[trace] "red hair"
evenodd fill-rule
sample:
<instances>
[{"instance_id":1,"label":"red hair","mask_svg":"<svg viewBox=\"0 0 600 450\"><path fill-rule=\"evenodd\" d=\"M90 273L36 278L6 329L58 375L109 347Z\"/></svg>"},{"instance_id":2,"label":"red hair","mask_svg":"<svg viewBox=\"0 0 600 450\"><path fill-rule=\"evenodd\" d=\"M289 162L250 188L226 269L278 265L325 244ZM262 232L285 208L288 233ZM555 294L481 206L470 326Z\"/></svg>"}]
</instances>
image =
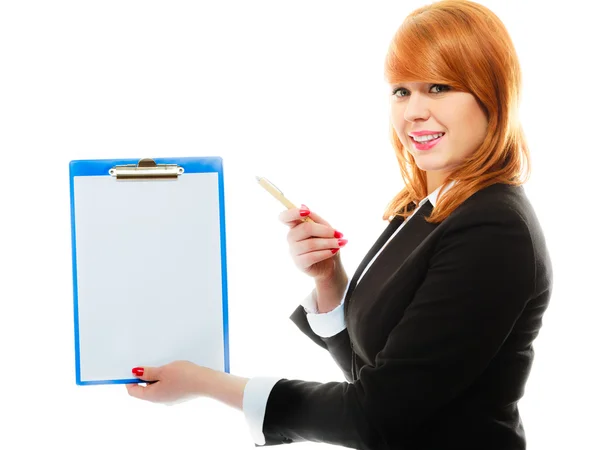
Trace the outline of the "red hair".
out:
<instances>
[{"instance_id":1,"label":"red hair","mask_svg":"<svg viewBox=\"0 0 600 450\"><path fill-rule=\"evenodd\" d=\"M521 85L521 71L516 52L509 34L500 19L486 7L467 0L443 0L415 10L408 16L394 35L385 59L384 74L388 84L413 81L446 84L455 90L472 93L488 117L487 133L480 147L450 173L441 188L442 194L427 221L438 224L471 195L487 186L498 183L522 185L530 178L530 155L518 114ZM427 196L426 173L417 166L413 157L403 146L390 123L391 138L405 186L387 206L383 218L387 220L396 215L409 216L414 205ZM458 182L444 193L448 184L454 180Z\"/></svg>"}]
</instances>

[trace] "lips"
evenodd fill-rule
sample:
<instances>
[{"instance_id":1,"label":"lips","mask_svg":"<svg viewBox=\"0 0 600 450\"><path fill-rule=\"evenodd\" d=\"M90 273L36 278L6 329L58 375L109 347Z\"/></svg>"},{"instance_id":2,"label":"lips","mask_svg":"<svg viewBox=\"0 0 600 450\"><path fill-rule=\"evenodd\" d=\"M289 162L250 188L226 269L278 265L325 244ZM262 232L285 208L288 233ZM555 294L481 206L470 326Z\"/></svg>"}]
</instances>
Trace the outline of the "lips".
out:
<instances>
[{"instance_id":1,"label":"lips","mask_svg":"<svg viewBox=\"0 0 600 450\"><path fill-rule=\"evenodd\" d=\"M410 137L428 135L435 135L440 133L444 133L445 135L445 132L437 131L425 130L421 130L423 131L416 131L409 133L408 133Z\"/></svg>"},{"instance_id":2,"label":"lips","mask_svg":"<svg viewBox=\"0 0 600 450\"><path fill-rule=\"evenodd\" d=\"M420 143L414 140L414 139L411 135L411 140L413 144L414 147L418 150L428 150L435 146L439 141L445 137L445 133L443 135L439 137L426 142Z\"/></svg>"}]
</instances>

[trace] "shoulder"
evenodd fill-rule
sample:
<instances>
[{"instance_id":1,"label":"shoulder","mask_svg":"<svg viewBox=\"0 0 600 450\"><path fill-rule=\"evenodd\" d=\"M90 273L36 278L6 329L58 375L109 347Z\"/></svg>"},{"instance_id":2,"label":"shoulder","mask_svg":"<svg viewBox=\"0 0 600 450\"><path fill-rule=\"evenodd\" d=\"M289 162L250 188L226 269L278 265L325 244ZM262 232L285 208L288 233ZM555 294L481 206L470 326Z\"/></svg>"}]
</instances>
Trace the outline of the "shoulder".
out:
<instances>
[{"instance_id":1,"label":"shoulder","mask_svg":"<svg viewBox=\"0 0 600 450\"><path fill-rule=\"evenodd\" d=\"M440 235L439 248L462 248L476 252L505 261L511 261L534 279L540 278L536 284L546 286L551 278L552 269L543 231L533 207L527 196L523 186L514 186L503 184L494 184L475 193L455 209L439 227Z\"/></svg>"},{"instance_id":2,"label":"shoulder","mask_svg":"<svg viewBox=\"0 0 600 450\"><path fill-rule=\"evenodd\" d=\"M467 220L471 217L505 217L524 220L523 214L527 208L529 201L525 193L523 186L512 186L504 184L494 184L476 192L464 201L448 218L455 220Z\"/></svg>"},{"instance_id":3,"label":"shoulder","mask_svg":"<svg viewBox=\"0 0 600 450\"><path fill-rule=\"evenodd\" d=\"M536 227L535 214L522 186L514 186L503 184L493 184L473 194L454 210L440 226L441 237L448 235L454 236L458 235L467 237L474 234L479 235L483 238L506 240L506 244L513 243L523 244L522 239L516 239L516 236L528 236L529 240L528 246L533 246L533 233L531 227Z\"/></svg>"},{"instance_id":4,"label":"shoulder","mask_svg":"<svg viewBox=\"0 0 600 450\"><path fill-rule=\"evenodd\" d=\"M454 210L444 222L444 229L450 230L455 227L474 226L487 223L493 223L514 228L526 230L531 236L534 245L544 245L543 232L535 211L527 195L523 186L515 186L499 183L487 187L475 193Z\"/></svg>"}]
</instances>

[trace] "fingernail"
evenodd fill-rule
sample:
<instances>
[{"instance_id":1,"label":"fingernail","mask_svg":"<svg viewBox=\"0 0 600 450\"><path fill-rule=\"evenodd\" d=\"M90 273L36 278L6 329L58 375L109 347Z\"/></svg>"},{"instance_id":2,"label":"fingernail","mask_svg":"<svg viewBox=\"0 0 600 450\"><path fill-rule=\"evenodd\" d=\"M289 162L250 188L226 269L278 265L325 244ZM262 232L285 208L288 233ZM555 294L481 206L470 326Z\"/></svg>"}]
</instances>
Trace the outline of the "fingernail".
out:
<instances>
[{"instance_id":1,"label":"fingernail","mask_svg":"<svg viewBox=\"0 0 600 450\"><path fill-rule=\"evenodd\" d=\"M339 238L343 237L343 234L340 232L336 230L335 229L334 236L335 238Z\"/></svg>"},{"instance_id":2,"label":"fingernail","mask_svg":"<svg viewBox=\"0 0 600 450\"><path fill-rule=\"evenodd\" d=\"M144 372L144 369L139 367L137 367L132 369L132 373L137 376L142 376Z\"/></svg>"},{"instance_id":3,"label":"fingernail","mask_svg":"<svg viewBox=\"0 0 600 450\"><path fill-rule=\"evenodd\" d=\"M338 245L341 247L347 244L348 240L346 239L338 239Z\"/></svg>"},{"instance_id":4,"label":"fingernail","mask_svg":"<svg viewBox=\"0 0 600 450\"><path fill-rule=\"evenodd\" d=\"M339 250L339 248L334 248L336 249L331 249L332 254L334 254L338 252Z\"/></svg>"},{"instance_id":5,"label":"fingernail","mask_svg":"<svg viewBox=\"0 0 600 450\"><path fill-rule=\"evenodd\" d=\"M306 205L302 204L300 209L299 211L301 216L304 217L309 215L310 213L310 211Z\"/></svg>"}]
</instances>

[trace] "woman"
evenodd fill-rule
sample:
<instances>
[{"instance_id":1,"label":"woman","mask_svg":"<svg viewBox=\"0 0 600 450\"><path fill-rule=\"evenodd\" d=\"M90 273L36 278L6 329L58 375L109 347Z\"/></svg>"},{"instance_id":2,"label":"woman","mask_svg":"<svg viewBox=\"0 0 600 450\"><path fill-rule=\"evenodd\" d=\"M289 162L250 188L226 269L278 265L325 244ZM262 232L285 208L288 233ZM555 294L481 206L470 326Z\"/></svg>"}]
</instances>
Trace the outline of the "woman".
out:
<instances>
[{"instance_id":1,"label":"woman","mask_svg":"<svg viewBox=\"0 0 600 450\"><path fill-rule=\"evenodd\" d=\"M304 334L329 351L348 381L323 383L271 378L242 378L180 361L156 368L148 367L133 369L140 379L159 382L145 386L128 385L129 394L149 401L172 402L195 396L208 396L243 410L259 446L311 440L361 449L525 449L526 443L518 408L533 360L533 342L539 332L552 290L552 268L541 227L521 185L529 178L529 153L518 117L521 76L515 49L503 24L490 10L476 3L452 0L430 4L411 13L394 36L384 65L391 96L391 137L406 187L390 202L383 219L391 222L362 261L349 283L337 251L346 241L322 217L304 207L282 212L279 219L289 227L288 240L295 264L315 280L315 290L290 317ZM309 215L315 223L303 221Z\"/></svg>"}]
</instances>

